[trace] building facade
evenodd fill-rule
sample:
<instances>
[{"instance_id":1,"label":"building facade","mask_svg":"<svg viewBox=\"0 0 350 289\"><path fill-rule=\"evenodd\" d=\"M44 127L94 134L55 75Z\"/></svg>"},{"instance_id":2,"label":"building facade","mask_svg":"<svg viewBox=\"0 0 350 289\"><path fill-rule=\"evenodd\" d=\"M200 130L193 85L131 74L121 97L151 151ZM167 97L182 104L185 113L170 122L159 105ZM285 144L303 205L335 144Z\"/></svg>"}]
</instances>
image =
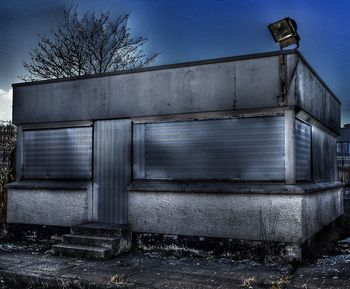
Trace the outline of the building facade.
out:
<instances>
[{"instance_id":1,"label":"building facade","mask_svg":"<svg viewBox=\"0 0 350 289\"><path fill-rule=\"evenodd\" d=\"M340 102L300 54L294 50L290 50L140 69L96 76L18 84L14 85L13 120L18 129L17 158L17 182L8 185L8 223L16 223L67 226L94 221L121 224L129 223L135 232L286 242L292 244L302 244L343 213L342 196L342 183L337 181L336 154L336 139L340 131Z\"/></svg>"}]
</instances>

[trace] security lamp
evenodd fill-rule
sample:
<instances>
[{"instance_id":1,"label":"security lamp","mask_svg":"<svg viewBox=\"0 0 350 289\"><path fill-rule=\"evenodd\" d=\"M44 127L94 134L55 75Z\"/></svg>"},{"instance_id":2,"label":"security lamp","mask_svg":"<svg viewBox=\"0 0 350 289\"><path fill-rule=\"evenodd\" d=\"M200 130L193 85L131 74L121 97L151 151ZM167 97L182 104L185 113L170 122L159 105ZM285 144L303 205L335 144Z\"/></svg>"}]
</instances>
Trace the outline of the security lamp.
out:
<instances>
[{"instance_id":1,"label":"security lamp","mask_svg":"<svg viewBox=\"0 0 350 289\"><path fill-rule=\"evenodd\" d=\"M299 42L300 38L297 32L297 26L296 22L292 19L288 17L287 17L271 24L268 27L275 41L279 43L281 49L288 46L295 44L299 47Z\"/></svg>"}]
</instances>

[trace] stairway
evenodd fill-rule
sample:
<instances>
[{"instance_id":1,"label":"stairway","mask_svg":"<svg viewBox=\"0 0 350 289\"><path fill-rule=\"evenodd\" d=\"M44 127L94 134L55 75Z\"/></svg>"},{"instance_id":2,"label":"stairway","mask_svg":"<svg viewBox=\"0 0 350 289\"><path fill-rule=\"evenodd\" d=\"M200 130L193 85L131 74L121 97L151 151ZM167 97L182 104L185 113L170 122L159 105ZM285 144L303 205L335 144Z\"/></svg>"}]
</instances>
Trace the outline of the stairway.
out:
<instances>
[{"instance_id":1,"label":"stairway","mask_svg":"<svg viewBox=\"0 0 350 289\"><path fill-rule=\"evenodd\" d=\"M130 250L131 246L131 230L129 225L121 225L105 223L89 223L71 227L71 234L63 235L63 241L61 244L53 245L52 249L54 254L90 259L108 259Z\"/></svg>"}]
</instances>

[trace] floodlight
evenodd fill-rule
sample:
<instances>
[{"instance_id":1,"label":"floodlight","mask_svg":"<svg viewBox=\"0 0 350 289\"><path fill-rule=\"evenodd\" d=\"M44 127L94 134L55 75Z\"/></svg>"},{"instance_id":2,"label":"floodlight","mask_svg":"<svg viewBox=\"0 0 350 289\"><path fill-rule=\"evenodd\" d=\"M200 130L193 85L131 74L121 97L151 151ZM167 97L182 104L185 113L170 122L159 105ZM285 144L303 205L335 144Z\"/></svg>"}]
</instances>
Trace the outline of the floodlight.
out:
<instances>
[{"instance_id":1,"label":"floodlight","mask_svg":"<svg viewBox=\"0 0 350 289\"><path fill-rule=\"evenodd\" d=\"M300 38L297 32L297 26L296 22L292 19L288 17L287 17L271 24L268 27L275 41L279 43L281 49L288 46L295 44L299 47L299 42Z\"/></svg>"}]
</instances>

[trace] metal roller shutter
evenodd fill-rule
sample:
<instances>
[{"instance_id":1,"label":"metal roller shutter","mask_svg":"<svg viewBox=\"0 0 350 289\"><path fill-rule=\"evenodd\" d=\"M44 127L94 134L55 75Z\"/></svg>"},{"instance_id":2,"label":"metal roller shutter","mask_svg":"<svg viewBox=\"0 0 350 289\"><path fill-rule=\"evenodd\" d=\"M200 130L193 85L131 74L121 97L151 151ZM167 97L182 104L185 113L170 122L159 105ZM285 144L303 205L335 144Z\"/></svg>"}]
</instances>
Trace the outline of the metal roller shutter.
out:
<instances>
[{"instance_id":1,"label":"metal roller shutter","mask_svg":"<svg viewBox=\"0 0 350 289\"><path fill-rule=\"evenodd\" d=\"M92 127L81 127L74 128L35 130L24 131L23 171L23 177L28 178L46 178L87 179L92 177Z\"/></svg>"},{"instance_id":2,"label":"metal roller shutter","mask_svg":"<svg viewBox=\"0 0 350 289\"><path fill-rule=\"evenodd\" d=\"M134 179L203 179L232 180L236 179L243 180L284 180L284 117L280 116L273 117L245 118L218 120L187 121L140 124L134 125Z\"/></svg>"},{"instance_id":3,"label":"metal roller shutter","mask_svg":"<svg viewBox=\"0 0 350 289\"><path fill-rule=\"evenodd\" d=\"M311 180L311 162L312 164L311 157L311 126L299 120L296 120L295 127L296 151L296 176L297 180Z\"/></svg>"}]
</instances>

